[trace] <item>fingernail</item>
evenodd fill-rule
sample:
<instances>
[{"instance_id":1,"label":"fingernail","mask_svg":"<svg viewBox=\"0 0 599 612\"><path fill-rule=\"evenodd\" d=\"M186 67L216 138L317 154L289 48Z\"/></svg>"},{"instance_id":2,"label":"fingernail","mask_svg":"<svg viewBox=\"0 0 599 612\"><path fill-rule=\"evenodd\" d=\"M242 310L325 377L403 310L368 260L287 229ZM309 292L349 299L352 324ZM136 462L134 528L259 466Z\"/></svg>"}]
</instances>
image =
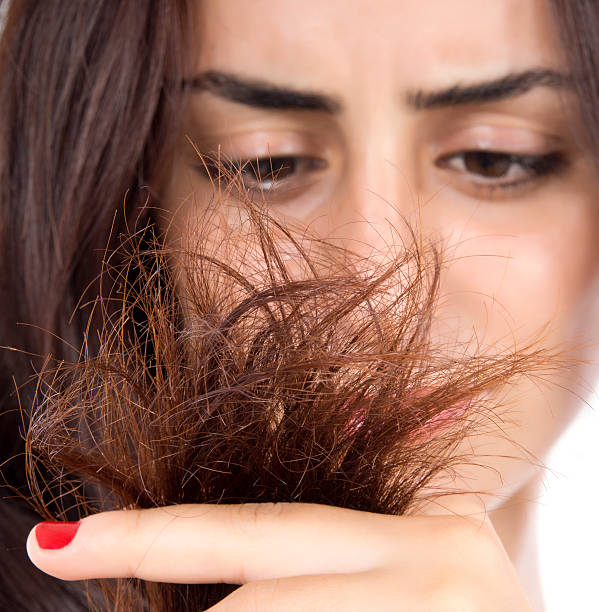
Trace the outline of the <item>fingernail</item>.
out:
<instances>
[{"instance_id":1,"label":"fingernail","mask_svg":"<svg viewBox=\"0 0 599 612\"><path fill-rule=\"evenodd\" d=\"M38 544L41 549L50 550L60 549L66 546L72 541L75 536L80 524L79 522L63 522L47 521L36 525L35 534Z\"/></svg>"}]
</instances>

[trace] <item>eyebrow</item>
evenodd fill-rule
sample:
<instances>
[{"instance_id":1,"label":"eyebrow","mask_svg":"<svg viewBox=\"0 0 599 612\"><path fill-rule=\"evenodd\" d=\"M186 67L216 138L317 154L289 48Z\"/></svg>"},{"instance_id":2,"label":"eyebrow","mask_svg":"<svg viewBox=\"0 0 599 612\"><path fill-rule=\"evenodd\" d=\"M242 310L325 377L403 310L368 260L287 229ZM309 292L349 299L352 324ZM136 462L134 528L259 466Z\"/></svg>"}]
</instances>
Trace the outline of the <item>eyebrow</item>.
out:
<instances>
[{"instance_id":1,"label":"eyebrow","mask_svg":"<svg viewBox=\"0 0 599 612\"><path fill-rule=\"evenodd\" d=\"M504 100L522 95L538 87L546 87L554 89L562 89L571 87L571 79L565 74L549 69L532 69L516 73L511 73L498 79L467 85L458 84L447 89L431 92L419 91L408 93L406 99L409 106L416 110L424 110L473 104L482 104Z\"/></svg>"},{"instance_id":2,"label":"eyebrow","mask_svg":"<svg viewBox=\"0 0 599 612\"><path fill-rule=\"evenodd\" d=\"M249 106L267 109L290 110L301 110L318 111L333 114L339 113L342 105L338 100L331 96L316 92L298 90L274 85L264 81L245 78L223 72L209 71L183 81L183 88L201 91L208 91L224 99Z\"/></svg>"},{"instance_id":3,"label":"eyebrow","mask_svg":"<svg viewBox=\"0 0 599 612\"><path fill-rule=\"evenodd\" d=\"M337 115L343 108L342 103L335 97L319 92L282 87L265 81L244 77L220 71L208 71L182 81L184 89L195 91L208 91L224 99L248 106L266 109L318 111ZM538 68L509 74L499 78L472 84L457 84L448 88L436 91L417 90L406 94L405 99L408 106L416 110L425 110L474 104L483 104L508 99L522 95L538 87L546 87L554 89L563 89L571 86L571 80L567 75L551 69Z\"/></svg>"}]
</instances>

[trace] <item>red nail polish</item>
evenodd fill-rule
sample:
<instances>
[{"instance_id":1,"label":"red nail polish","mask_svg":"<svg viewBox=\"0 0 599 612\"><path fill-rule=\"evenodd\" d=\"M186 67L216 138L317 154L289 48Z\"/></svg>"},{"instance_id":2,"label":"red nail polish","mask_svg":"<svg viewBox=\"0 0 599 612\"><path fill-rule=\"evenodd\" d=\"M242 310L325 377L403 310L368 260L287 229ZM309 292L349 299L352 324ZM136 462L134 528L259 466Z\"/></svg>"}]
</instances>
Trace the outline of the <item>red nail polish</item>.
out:
<instances>
[{"instance_id":1,"label":"red nail polish","mask_svg":"<svg viewBox=\"0 0 599 612\"><path fill-rule=\"evenodd\" d=\"M38 544L41 549L50 550L60 549L66 546L72 541L75 536L80 524L79 522L61 522L47 521L41 523L36 526L35 533Z\"/></svg>"}]
</instances>

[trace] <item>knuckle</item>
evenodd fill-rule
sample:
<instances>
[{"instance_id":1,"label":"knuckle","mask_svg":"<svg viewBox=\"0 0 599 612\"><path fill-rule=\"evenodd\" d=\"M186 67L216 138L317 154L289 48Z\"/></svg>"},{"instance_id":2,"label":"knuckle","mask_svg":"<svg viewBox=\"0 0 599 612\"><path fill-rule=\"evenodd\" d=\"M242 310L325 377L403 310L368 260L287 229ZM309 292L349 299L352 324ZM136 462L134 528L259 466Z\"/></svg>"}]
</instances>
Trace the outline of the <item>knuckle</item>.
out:
<instances>
[{"instance_id":1,"label":"knuckle","mask_svg":"<svg viewBox=\"0 0 599 612\"><path fill-rule=\"evenodd\" d=\"M240 504L234 507L234 513L233 520L241 530L252 535L260 535L264 530L272 527L272 521L277 519L283 514L285 507L285 503L272 503L250 503Z\"/></svg>"},{"instance_id":2,"label":"knuckle","mask_svg":"<svg viewBox=\"0 0 599 612\"><path fill-rule=\"evenodd\" d=\"M468 559L471 564L473 560L486 564L497 559L502 550L500 542L491 525L488 521L468 520L453 517L443 524L443 527L438 535L448 551L453 551L458 559Z\"/></svg>"},{"instance_id":3,"label":"knuckle","mask_svg":"<svg viewBox=\"0 0 599 612\"><path fill-rule=\"evenodd\" d=\"M131 539L136 539L138 536L143 518L143 515L141 509L133 509L124 511L127 518L126 525L126 535Z\"/></svg>"},{"instance_id":4,"label":"knuckle","mask_svg":"<svg viewBox=\"0 0 599 612\"><path fill-rule=\"evenodd\" d=\"M125 559L127 575L131 577L137 577L142 561L142 557L139 553L139 549L142 529L143 518L144 516L142 511L138 509L125 510L124 531L123 536L127 552Z\"/></svg>"},{"instance_id":5,"label":"knuckle","mask_svg":"<svg viewBox=\"0 0 599 612\"><path fill-rule=\"evenodd\" d=\"M503 566L497 562L505 554L498 537L489 521L465 520L460 517L452 517L438 525L438 542L444 552L441 563L437 567L435 574L430 579L427 592L428 609L436 611L455 610L462 612L473 612L483 609L496 582L503 579L499 575Z\"/></svg>"}]
</instances>

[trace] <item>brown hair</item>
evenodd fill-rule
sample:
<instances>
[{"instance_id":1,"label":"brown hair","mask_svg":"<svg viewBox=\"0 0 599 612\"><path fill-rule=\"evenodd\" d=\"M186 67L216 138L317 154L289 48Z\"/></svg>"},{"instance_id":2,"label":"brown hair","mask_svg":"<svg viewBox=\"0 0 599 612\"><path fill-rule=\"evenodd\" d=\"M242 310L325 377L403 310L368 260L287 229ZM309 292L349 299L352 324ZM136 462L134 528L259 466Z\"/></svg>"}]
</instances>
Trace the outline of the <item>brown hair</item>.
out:
<instances>
[{"instance_id":1,"label":"brown hair","mask_svg":"<svg viewBox=\"0 0 599 612\"><path fill-rule=\"evenodd\" d=\"M88 317L74 308L85 288L96 278L111 229L115 237L124 231L124 220L139 215L140 203L146 200L145 185L159 185L165 168L164 161L177 128L182 91L167 84L167 79L178 80L184 73L187 24L191 22L189 3L184 1L152 0L129 2L84 0L80 2L13 0L8 7L0 48L0 203L0 298L3 306L0 321L0 344L19 348L21 352L0 351L0 444L4 476L12 488L26 486L23 456L22 419L14 389L40 367L44 356L50 353L56 358L76 358ZM1 555L2 579L11 580L0 588L0 609L31 609L31 594L36 583L40 609L68 609L60 602L66 588L30 569L23 547L24 535L34 519L23 506L4 502L0 507L3 528L0 537L9 553ZM120 223L112 226L114 211L125 207ZM25 388L21 405L30 406L31 396Z\"/></svg>"},{"instance_id":2,"label":"brown hair","mask_svg":"<svg viewBox=\"0 0 599 612\"><path fill-rule=\"evenodd\" d=\"M497 408L482 400L486 392L518 375L541 375L549 356L531 350L489 358L444 359L428 346L427 336L441 265L436 251L417 240L369 276L352 253L340 253L322 242L315 251L338 263L332 273L323 274L318 256L306 256L301 236L268 217L259 205L247 203L247 224L241 228L244 244L256 245L261 262L250 282L241 261L231 262L208 248L202 238L186 253L170 253L144 221L146 199L157 200L184 99L178 84L184 73L191 9L186 2L144 1L133 3L12 0L0 51L0 106L4 111L0 130L0 292L3 302L1 343L21 350L1 353L3 405L1 430L5 478L12 489L26 486L18 420L26 418L30 488L41 516L71 518L104 508L159 505L184 502L311 501L395 514L413 511L432 476L468 458L452 456L458 441L484 427ZM0 608L30 610L32 597L47 609L79 609L85 605L81 586L68 587L41 577L22 559L0 555L12 582L0 588ZM125 609L203 609L226 593L230 587L123 583L105 583L110 605ZM583 51L572 59L592 85L599 77L592 63L599 49L593 42L599 18L589 2L554 1L567 41L583 37ZM19 549L34 518L20 502L2 502L4 546ZM307 272L297 279L279 257L283 241ZM86 288L93 312L75 307ZM599 122L598 102L582 110ZM36 370L38 386L20 386ZM189 263L174 270L167 262L175 259ZM17 386L25 413L17 412ZM231 244L239 247L241 236L230 235Z\"/></svg>"},{"instance_id":3,"label":"brown hair","mask_svg":"<svg viewBox=\"0 0 599 612\"><path fill-rule=\"evenodd\" d=\"M562 43L572 74L572 82L576 92L583 119L583 133L580 140L592 151L595 158L599 158L599 5L593 0L551 0L549 3L558 26L557 33Z\"/></svg>"}]
</instances>

